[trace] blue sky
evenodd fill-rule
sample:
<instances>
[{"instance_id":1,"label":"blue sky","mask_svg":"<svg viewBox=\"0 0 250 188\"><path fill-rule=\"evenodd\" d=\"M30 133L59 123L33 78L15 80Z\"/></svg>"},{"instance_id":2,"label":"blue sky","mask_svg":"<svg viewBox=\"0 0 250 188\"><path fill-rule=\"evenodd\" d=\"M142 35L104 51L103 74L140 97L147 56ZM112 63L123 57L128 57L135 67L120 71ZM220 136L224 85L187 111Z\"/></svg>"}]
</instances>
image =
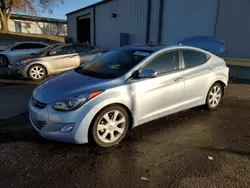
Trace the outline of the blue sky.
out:
<instances>
[{"instance_id":1,"label":"blue sky","mask_svg":"<svg viewBox=\"0 0 250 188\"><path fill-rule=\"evenodd\" d=\"M100 1L102 0L64 0L64 4L61 4L55 7L53 11L53 14L49 14L46 12L43 13L43 12L38 13L37 17L38 16L44 17L57 18L62 19L66 19L66 18L65 14L70 12L84 7L95 3Z\"/></svg>"},{"instance_id":2,"label":"blue sky","mask_svg":"<svg viewBox=\"0 0 250 188\"><path fill-rule=\"evenodd\" d=\"M54 8L53 14L44 13L40 13L39 16L48 17L64 19L66 19L66 18L65 14L78 9L82 8L86 6L100 1L101 0L64 0L64 4L58 6Z\"/></svg>"}]
</instances>

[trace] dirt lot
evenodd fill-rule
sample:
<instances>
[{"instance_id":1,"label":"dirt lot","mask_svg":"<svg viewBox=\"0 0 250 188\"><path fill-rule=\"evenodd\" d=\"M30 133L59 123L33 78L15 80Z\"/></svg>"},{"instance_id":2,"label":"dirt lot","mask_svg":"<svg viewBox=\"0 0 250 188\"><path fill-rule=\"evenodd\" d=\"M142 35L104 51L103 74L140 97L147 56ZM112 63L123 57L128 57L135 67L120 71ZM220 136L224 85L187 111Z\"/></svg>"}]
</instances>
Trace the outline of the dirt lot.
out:
<instances>
[{"instance_id":1,"label":"dirt lot","mask_svg":"<svg viewBox=\"0 0 250 188\"><path fill-rule=\"evenodd\" d=\"M130 132L124 141L115 147L107 149L103 149L89 145L72 145L44 140L35 133L29 123L27 110L20 115L0 120L0 187L73 187L193 187L226 187L250 187L250 85L236 84L230 84L227 90L225 99L220 108L212 112L197 108L176 114L144 125ZM4 99L7 104L12 97L17 97L27 88L32 89L33 85L23 85L18 87L11 85L14 83L1 83L0 92L16 87L11 96Z\"/></svg>"}]
</instances>

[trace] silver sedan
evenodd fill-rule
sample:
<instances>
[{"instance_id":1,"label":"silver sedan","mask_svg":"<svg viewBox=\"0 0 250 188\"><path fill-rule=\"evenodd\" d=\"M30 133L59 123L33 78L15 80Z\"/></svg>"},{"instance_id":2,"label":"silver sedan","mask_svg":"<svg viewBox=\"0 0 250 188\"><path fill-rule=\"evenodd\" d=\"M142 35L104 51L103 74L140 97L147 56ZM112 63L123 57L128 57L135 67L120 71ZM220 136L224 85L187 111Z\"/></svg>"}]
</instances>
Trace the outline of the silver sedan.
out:
<instances>
[{"instance_id":1,"label":"silver sedan","mask_svg":"<svg viewBox=\"0 0 250 188\"><path fill-rule=\"evenodd\" d=\"M7 66L9 63L10 62L14 61L15 59L25 55L28 55L35 52L48 46L47 44L40 42L17 42L13 44L9 46L8 46L4 49L0 50L0 67L3 66Z\"/></svg>"},{"instance_id":2,"label":"silver sedan","mask_svg":"<svg viewBox=\"0 0 250 188\"><path fill-rule=\"evenodd\" d=\"M102 54L105 50L97 47L84 44L74 43L70 44L57 44L51 45L43 49L29 55L17 59L9 64L9 70L10 74L19 74L25 77L30 78L34 80L42 80L48 76L53 74L57 74L64 71L72 69L79 66L83 63L92 59Z\"/></svg>"},{"instance_id":3,"label":"silver sedan","mask_svg":"<svg viewBox=\"0 0 250 188\"><path fill-rule=\"evenodd\" d=\"M61 74L44 81L34 91L29 103L29 112L30 120L35 130L42 136L49 139L80 144L92 141L100 146L105 147L113 146L121 141L124 137L128 130L153 120L187 109L198 106L203 105L212 110L218 107L223 97L225 89L228 83L228 77L229 69L226 65L224 60L210 52L221 52L224 48L224 44L214 39L214 45L211 46L213 39L202 38L193 38L193 43L189 40L183 41L178 45L174 46L154 46L150 45L130 46L122 47L111 51L73 70ZM202 39L204 39L204 44L198 42Z\"/></svg>"}]
</instances>

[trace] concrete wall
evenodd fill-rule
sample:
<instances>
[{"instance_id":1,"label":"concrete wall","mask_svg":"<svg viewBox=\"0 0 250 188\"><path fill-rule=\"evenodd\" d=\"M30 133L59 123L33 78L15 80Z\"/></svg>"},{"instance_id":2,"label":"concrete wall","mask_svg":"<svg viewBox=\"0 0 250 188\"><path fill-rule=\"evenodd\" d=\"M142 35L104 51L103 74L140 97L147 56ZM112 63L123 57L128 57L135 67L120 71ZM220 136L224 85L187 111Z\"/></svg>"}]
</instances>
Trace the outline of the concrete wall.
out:
<instances>
[{"instance_id":1,"label":"concrete wall","mask_svg":"<svg viewBox=\"0 0 250 188\"><path fill-rule=\"evenodd\" d=\"M129 33L130 36L129 41L130 44L139 43L146 43L147 27L147 1L143 0L114 0L101 5L96 7L96 45L101 46L108 49L114 48L120 46L120 33ZM110 13L116 13L117 17L113 19L110 15Z\"/></svg>"},{"instance_id":2,"label":"concrete wall","mask_svg":"<svg viewBox=\"0 0 250 188\"><path fill-rule=\"evenodd\" d=\"M176 42L186 37L196 35L204 35L213 36L214 34L216 19L218 0L164 0L163 14L162 33L161 32L162 38L162 43L171 44ZM230 0L233 1L235 0Z\"/></svg>"},{"instance_id":3,"label":"concrete wall","mask_svg":"<svg viewBox=\"0 0 250 188\"><path fill-rule=\"evenodd\" d=\"M83 16L88 14L90 15L91 23L91 39L90 43L93 44L94 44L94 19L93 8L89 8L89 9L69 15L67 18L68 32L68 36L73 38L74 42L75 41L79 40L77 38L77 23L78 17Z\"/></svg>"},{"instance_id":4,"label":"concrete wall","mask_svg":"<svg viewBox=\"0 0 250 188\"><path fill-rule=\"evenodd\" d=\"M234 0L220 0L218 19L217 20L216 37L221 39L225 41L226 47L226 52L222 55L228 57L241 58L250 58L250 0L242 0L238 1Z\"/></svg>"},{"instance_id":5,"label":"concrete wall","mask_svg":"<svg viewBox=\"0 0 250 188\"><path fill-rule=\"evenodd\" d=\"M56 23L44 22L31 21L27 20L14 19L10 19L8 23L9 25L9 31L13 32L17 32L16 27L16 23L19 23L21 26L21 33L31 33L35 34L54 35L59 35L66 36L67 34L67 24ZM1 25L0 23L0 27L1 29Z\"/></svg>"}]
</instances>

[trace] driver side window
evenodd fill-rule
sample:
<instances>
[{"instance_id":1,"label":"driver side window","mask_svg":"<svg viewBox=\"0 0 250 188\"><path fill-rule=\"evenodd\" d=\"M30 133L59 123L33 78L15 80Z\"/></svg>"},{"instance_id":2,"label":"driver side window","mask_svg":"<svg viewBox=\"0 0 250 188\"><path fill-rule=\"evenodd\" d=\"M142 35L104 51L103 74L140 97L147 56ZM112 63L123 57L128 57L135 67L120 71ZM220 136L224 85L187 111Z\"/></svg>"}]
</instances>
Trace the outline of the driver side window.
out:
<instances>
[{"instance_id":1,"label":"driver side window","mask_svg":"<svg viewBox=\"0 0 250 188\"><path fill-rule=\"evenodd\" d=\"M172 52L167 52L160 55L155 58L145 66L144 65L143 69L152 69L156 71L159 74L171 71L178 70L180 68L179 59L179 52L177 51L170 51Z\"/></svg>"}]
</instances>

